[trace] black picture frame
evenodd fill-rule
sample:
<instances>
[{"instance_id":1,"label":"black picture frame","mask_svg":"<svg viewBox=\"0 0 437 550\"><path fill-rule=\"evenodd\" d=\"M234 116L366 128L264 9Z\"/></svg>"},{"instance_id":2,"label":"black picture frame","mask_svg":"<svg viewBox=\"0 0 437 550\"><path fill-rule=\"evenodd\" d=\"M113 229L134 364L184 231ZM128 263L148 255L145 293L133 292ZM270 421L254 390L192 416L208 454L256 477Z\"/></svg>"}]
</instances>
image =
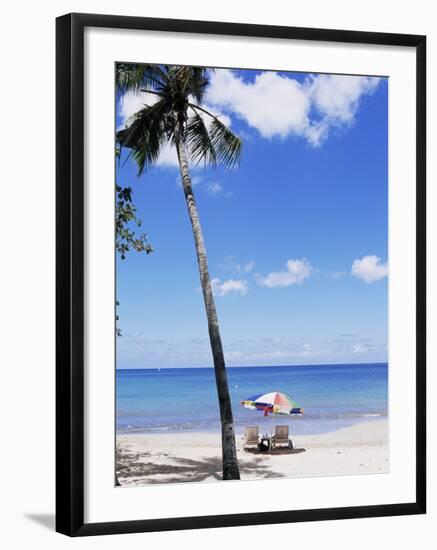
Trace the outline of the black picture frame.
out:
<instances>
[{"instance_id":1,"label":"black picture frame","mask_svg":"<svg viewBox=\"0 0 437 550\"><path fill-rule=\"evenodd\" d=\"M251 525L418 514L426 512L426 223L426 36L291 27L87 14L68 14L56 19L56 151L57 209L56 272L57 276L56 307L56 531L71 536L78 536ZM414 48L416 52L416 263L416 500L404 503L334 508L155 519L99 523L84 523L84 183L84 31L85 27L99 27L221 35L384 45Z\"/></svg>"}]
</instances>

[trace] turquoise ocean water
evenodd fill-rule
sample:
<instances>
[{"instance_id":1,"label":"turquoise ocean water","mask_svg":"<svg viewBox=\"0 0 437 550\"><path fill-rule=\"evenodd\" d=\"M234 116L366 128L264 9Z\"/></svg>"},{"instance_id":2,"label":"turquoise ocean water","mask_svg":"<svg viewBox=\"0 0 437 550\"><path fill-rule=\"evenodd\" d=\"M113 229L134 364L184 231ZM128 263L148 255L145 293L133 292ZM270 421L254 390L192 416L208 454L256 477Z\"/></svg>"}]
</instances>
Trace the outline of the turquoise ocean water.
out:
<instances>
[{"instance_id":1,"label":"turquoise ocean water","mask_svg":"<svg viewBox=\"0 0 437 550\"><path fill-rule=\"evenodd\" d=\"M305 411L304 416L275 416L276 423L289 423L293 433L309 434L324 433L365 421L388 417L388 363L375 364L248 367L227 367L236 431L241 432L245 425L259 425L261 429L269 430L273 423L272 417L265 418L261 412L246 409L241 406L240 401L255 394L277 391L289 394ZM139 432L220 431L219 413L213 368L175 369L137 369L116 371L116 420L118 433Z\"/></svg>"}]
</instances>

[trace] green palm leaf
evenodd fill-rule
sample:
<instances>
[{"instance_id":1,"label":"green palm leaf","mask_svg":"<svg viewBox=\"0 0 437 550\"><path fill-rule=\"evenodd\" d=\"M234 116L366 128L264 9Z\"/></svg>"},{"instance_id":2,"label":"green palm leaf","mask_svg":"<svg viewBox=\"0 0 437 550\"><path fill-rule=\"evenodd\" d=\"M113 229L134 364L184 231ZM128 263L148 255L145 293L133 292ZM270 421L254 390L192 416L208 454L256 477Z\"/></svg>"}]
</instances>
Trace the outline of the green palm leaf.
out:
<instances>
[{"instance_id":1,"label":"green palm leaf","mask_svg":"<svg viewBox=\"0 0 437 550\"><path fill-rule=\"evenodd\" d=\"M117 91L120 93L125 93L128 91L138 91L142 88L160 89L165 85L167 78L166 73L157 65L119 63L116 66L116 79Z\"/></svg>"},{"instance_id":2,"label":"green palm leaf","mask_svg":"<svg viewBox=\"0 0 437 550\"><path fill-rule=\"evenodd\" d=\"M217 158L216 151L209 132L201 116L195 111L194 115L189 118L187 125L185 137L191 161L198 165L202 160L205 164L210 164L214 167L216 164Z\"/></svg>"},{"instance_id":3,"label":"green palm leaf","mask_svg":"<svg viewBox=\"0 0 437 550\"><path fill-rule=\"evenodd\" d=\"M120 145L131 150L131 155L137 164L139 176L146 169L150 168L157 162L161 148L169 140L165 119L167 104L165 100L161 100L151 106L147 106L134 115L134 120L128 128L117 132L117 140Z\"/></svg>"},{"instance_id":4,"label":"green palm leaf","mask_svg":"<svg viewBox=\"0 0 437 550\"><path fill-rule=\"evenodd\" d=\"M190 95L195 99L197 103L201 104L204 98L209 81L207 77L207 73L206 69L197 67L190 67L188 71L187 70L186 82L184 86L184 90L189 90Z\"/></svg>"},{"instance_id":5,"label":"green palm leaf","mask_svg":"<svg viewBox=\"0 0 437 550\"><path fill-rule=\"evenodd\" d=\"M242 147L242 140L215 116L210 122L209 131L213 145L216 151L218 162L227 167L232 168L240 162Z\"/></svg>"}]
</instances>

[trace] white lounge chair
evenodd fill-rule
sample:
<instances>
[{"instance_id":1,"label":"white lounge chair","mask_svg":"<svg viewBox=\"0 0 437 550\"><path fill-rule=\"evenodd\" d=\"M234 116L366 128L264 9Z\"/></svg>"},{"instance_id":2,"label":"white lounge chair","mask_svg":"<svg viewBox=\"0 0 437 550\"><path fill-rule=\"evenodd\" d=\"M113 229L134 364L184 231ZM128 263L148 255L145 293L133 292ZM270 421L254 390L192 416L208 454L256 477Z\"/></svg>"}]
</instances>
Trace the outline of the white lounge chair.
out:
<instances>
[{"instance_id":1,"label":"white lounge chair","mask_svg":"<svg viewBox=\"0 0 437 550\"><path fill-rule=\"evenodd\" d=\"M289 425L278 426L275 426L275 434L273 437L273 448L291 448L292 446L291 442L289 439Z\"/></svg>"},{"instance_id":2,"label":"white lounge chair","mask_svg":"<svg viewBox=\"0 0 437 550\"><path fill-rule=\"evenodd\" d=\"M245 429L245 437L244 450L251 449L256 449L258 448L259 440L259 428L256 426L247 426Z\"/></svg>"}]
</instances>

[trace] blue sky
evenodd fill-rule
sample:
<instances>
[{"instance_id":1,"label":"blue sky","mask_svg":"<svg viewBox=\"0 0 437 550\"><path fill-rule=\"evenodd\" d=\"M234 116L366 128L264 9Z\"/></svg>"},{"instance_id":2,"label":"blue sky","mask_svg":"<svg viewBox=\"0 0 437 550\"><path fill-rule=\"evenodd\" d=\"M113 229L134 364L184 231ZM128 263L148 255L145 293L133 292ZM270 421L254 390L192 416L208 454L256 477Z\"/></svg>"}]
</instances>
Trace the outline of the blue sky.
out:
<instances>
[{"instance_id":1,"label":"blue sky","mask_svg":"<svg viewBox=\"0 0 437 550\"><path fill-rule=\"evenodd\" d=\"M244 146L240 168L233 170L193 168L192 175L206 243L227 365L271 365L378 362L387 360L387 190L387 80L359 77L224 70L213 72L205 104L244 139ZM117 168L117 183L132 187L137 210L154 249L154 254L130 253L124 262L117 257L117 294L122 335L117 341L117 368L212 367L203 303L192 235L174 152L166 149L155 168L137 178L135 165L129 160ZM117 100L117 127L127 125L130 117L148 97L129 94Z\"/></svg>"}]
</instances>

